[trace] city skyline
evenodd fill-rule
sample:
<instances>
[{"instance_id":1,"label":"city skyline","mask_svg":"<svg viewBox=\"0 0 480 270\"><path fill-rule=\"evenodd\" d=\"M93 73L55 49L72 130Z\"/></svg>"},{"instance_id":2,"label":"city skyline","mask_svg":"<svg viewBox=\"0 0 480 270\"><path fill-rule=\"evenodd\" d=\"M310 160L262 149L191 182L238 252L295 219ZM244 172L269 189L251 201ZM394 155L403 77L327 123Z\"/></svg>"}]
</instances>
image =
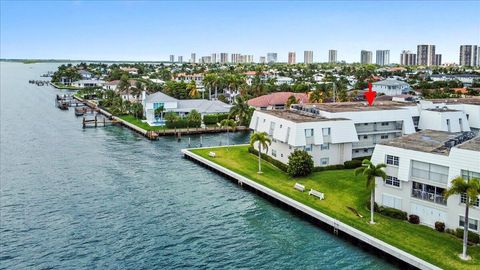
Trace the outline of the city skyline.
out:
<instances>
[{"instance_id":1,"label":"city skyline","mask_svg":"<svg viewBox=\"0 0 480 270\"><path fill-rule=\"evenodd\" d=\"M459 63L459 49L461 45L479 45L480 35L480 18L474 16L480 5L474 2L429 2L423 3L409 2L409 6L398 2L311 2L305 3L275 2L85 2L7 2L1 1L1 58L81 59L98 60L169 61L169 55L182 56L186 59L194 52L199 57L223 52L253 55L256 62L269 52L277 52L279 62L288 62L288 52L301 52L311 49L314 53L313 62L328 62L328 49L338 50L337 61L359 62L360 50L375 51L381 49L390 50L390 63L399 63L401 51L405 50L416 51L418 44L433 44L442 55L442 63ZM251 8L242 20L226 11L236 9ZM451 15L451 9L461 7L465 11L462 23ZM382 38L364 35L364 29L373 28L382 34ZM365 14L370 12L373 20L363 20ZM128 42L120 38L120 32L128 35ZM387 23L380 25L374 22L389 19ZM273 8L276 16L265 12ZM436 11L433 15L428 10L434 6ZM427 24L431 27L417 27ZM291 19L280 19L286 16ZM259 28L260 20L263 26ZM266 28L270 31L260 31Z\"/></svg>"}]
</instances>

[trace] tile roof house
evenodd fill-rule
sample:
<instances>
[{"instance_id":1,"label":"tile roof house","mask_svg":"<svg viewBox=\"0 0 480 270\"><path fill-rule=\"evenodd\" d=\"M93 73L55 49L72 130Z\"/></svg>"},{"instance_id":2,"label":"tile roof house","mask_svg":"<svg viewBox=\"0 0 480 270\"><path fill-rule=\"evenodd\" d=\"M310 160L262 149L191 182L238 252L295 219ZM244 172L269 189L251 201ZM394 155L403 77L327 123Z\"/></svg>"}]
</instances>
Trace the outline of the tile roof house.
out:
<instances>
[{"instance_id":1,"label":"tile roof house","mask_svg":"<svg viewBox=\"0 0 480 270\"><path fill-rule=\"evenodd\" d=\"M274 109L285 109L285 105L289 97L293 95L300 103L308 103L308 95L305 93L281 92L277 92L266 95L261 96L251 99L247 101L248 105L256 108L257 109L269 110Z\"/></svg>"}]
</instances>

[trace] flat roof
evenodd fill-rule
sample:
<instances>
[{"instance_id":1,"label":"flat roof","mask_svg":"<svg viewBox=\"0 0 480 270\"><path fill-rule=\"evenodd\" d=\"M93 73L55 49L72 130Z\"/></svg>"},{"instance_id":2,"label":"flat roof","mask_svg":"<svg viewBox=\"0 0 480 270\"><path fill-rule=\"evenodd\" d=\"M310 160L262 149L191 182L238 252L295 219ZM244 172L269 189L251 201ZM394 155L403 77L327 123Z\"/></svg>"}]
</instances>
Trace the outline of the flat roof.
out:
<instances>
[{"instance_id":1,"label":"flat roof","mask_svg":"<svg viewBox=\"0 0 480 270\"><path fill-rule=\"evenodd\" d=\"M480 136L478 136L474 138L456 146L457 147L461 149L471 150L474 151L479 151L480 153Z\"/></svg>"},{"instance_id":2,"label":"flat roof","mask_svg":"<svg viewBox=\"0 0 480 270\"><path fill-rule=\"evenodd\" d=\"M448 155L451 147L444 146L446 142L459 136L463 133L453 133L442 131L427 130L423 130L418 132L393 139L379 144L411 150L444 155ZM465 142L453 147L458 147L464 149L468 149L472 147L480 148L480 146L470 146L470 144L475 144L475 139L479 144L478 138L471 139ZM462 148L461 146L466 147L468 148Z\"/></svg>"},{"instance_id":3,"label":"flat roof","mask_svg":"<svg viewBox=\"0 0 480 270\"><path fill-rule=\"evenodd\" d=\"M314 122L329 121L344 120L348 120L350 119L340 118L328 118L317 116L301 113L296 111L288 110L261 110L260 112L268 114L277 117L297 123L306 122Z\"/></svg>"},{"instance_id":4,"label":"flat roof","mask_svg":"<svg viewBox=\"0 0 480 270\"><path fill-rule=\"evenodd\" d=\"M444 108L446 109L442 108L432 108L428 109L425 109L429 111L442 112L458 112L459 110L450 109Z\"/></svg>"},{"instance_id":5,"label":"flat roof","mask_svg":"<svg viewBox=\"0 0 480 270\"><path fill-rule=\"evenodd\" d=\"M318 103L298 104L301 106L308 108L316 108L320 110L334 113L339 112L371 111L392 110L403 110L405 106L416 106L417 104L412 102L412 103L397 102L391 101L377 101L379 102L374 102L372 106L370 106L365 102L350 102L328 103Z\"/></svg>"},{"instance_id":6,"label":"flat roof","mask_svg":"<svg viewBox=\"0 0 480 270\"><path fill-rule=\"evenodd\" d=\"M434 103L438 103L455 104L465 104L480 105L480 97L471 97L467 98L457 98L439 99L431 99L427 100L430 101Z\"/></svg>"}]
</instances>

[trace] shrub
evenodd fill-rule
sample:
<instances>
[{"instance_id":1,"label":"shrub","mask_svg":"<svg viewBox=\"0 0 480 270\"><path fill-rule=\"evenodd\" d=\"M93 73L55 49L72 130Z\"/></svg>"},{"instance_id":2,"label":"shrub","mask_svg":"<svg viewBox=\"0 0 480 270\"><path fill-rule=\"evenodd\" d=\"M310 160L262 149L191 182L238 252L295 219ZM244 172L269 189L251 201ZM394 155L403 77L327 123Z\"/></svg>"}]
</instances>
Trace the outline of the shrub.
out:
<instances>
[{"instance_id":1,"label":"shrub","mask_svg":"<svg viewBox=\"0 0 480 270\"><path fill-rule=\"evenodd\" d=\"M305 150L301 150L297 149L292 152L288 158L289 161L288 164L287 172L290 176L295 177L307 176L308 175L313 171L313 161L311 156Z\"/></svg>"},{"instance_id":2,"label":"shrub","mask_svg":"<svg viewBox=\"0 0 480 270\"><path fill-rule=\"evenodd\" d=\"M474 232L470 231L468 231L468 240L470 243L479 244L480 242L480 235ZM455 234L458 238L463 239L463 235L464 231L462 228L458 228L455 230Z\"/></svg>"},{"instance_id":3,"label":"shrub","mask_svg":"<svg viewBox=\"0 0 480 270\"><path fill-rule=\"evenodd\" d=\"M381 214L397 219L403 220L407 220L407 213L403 211L394 208L386 207L381 207L380 210Z\"/></svg>"},{"instance_id":4,"label":"shrub","mask_svg":"<svg viewBox=\"0 0 480 270\"><path fill-rule=\"evenodd\" d=\"M381 211L381 206L380 208L376 202L374 202L374 212L376 212L380 213ZM370 199L368 199L368 201L366 203L366 207L370 212Z\"/></svg>"},{"instance_id":5,"label":"shrub","mask_svg":"<svg viewBox=\"0 0 480 270\"><path fill-rule=\"evenodd\" d=\"M354 169L362 166L362 160L355 159L353 160L344 162L344 165L345 169Z\"/></svg>"},{"instance_id":6,"label":"shrub","mask_svg":"<svg viewBox=\"0 0 480 270\"><path fill-rule=\"evenodd\" d=\"M204 124L207 125L217 124L218 123L225 119L228 119L228 114L208 114L210 115L205 115L203 118Z\"/></svg>"},{"instance_id":7,"label":"shrub","mask_svg":"<svg viewBox=\"0 0 480 270\"><path fill-rule=\"evenodd\" d=\"M443 222L438 221L436 222L435 223L435 229L440 232L444 232L445 230L445 223Z\"/></svg>"},{"instance_id":8,"label":"shrub","mask_svg":"<svg viewBox=\"0 0 480 270\"><path fill-rule=\"evenodd\" d=\"M418 224L420 223L420 219L418 215L409 215L409 217L408 221L413 224Z\"/></svg>"},{"instance_id":9,"label":"shrub","mask_svg":"<svg viewBox=\"0 0 480 270\"><path fill-rule=\"evenodd\" d=\"M287 165L277 160L272 157L265 154L266 153L261 153L261 158L266 161L270 163L275 166L281 170L285 172L287 172ZM253 147L249 147L248 150L251 153L257 156L258 156L258 150L254 149Z\"/></svg>"}]
</instances>

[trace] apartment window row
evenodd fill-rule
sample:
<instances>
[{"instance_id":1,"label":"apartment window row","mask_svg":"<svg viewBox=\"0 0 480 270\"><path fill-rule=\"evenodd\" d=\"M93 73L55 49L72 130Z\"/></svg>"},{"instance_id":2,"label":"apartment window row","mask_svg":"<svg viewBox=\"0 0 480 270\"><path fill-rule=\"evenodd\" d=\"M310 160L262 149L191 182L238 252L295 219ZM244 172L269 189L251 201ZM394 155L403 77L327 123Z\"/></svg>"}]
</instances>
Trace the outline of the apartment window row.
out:
<instances>
[{"instance_id":1,"label":"apartment window row","mask_svg":"<svg viewBox=\"0 0 480 270\"><path fill-rule=\"evenodd\" d=\"M479 221L475 219L469 218L468 221L469 224L468 225L469 230L478 231L478 225ZM459 227L462 227L462 229L465 225L465 218L464 216L460 216L459 219Z\"/></svg>"},{"instance_id":2,"label":"apartment window row","mask_svg":"<svg viewBox=\"0 0 480 270\"><path fill-rule=\"evenodd\" d=\"M435 182L446 184L448 183L448 172L449 168L445 166L438 165L424 162L416 161L412 161L412 171L411 173L413 177L424 179Z\"/></svg>"},{"instance_id":3,"label":"apartment window row","mask_svg":"<svg viewBox=\"0 0 480 270\"><path fill-rule=\"evenodd\" d=\"M321 158L320 160L320 164L323 165L329 165L329 158Z\"/></svg>"},{"instance_id":4,"label":"apartment window row","mask_svg":"<svg viewBox=\"0 0 480 270\"><path fill-rule=\"evenodd\" d=\"M446 205L447 203L443 194L444 194L445 189L443 188L438 187L426 184L413 181L412 184L412 192L411 196L415 198L423 200L432 202L438 204Z\"/></svg>"},{"instance_id":5,"label":"apartment window row","mask_svg":"<svg viewBox=\"0 0 480 270\"><path fill-rule=\"evenodd\" d=\"M314 130L312 129L305 129L305 137L308 138L313 137L314 133Z\"/></svg>"},{"instance_id":6,"label":"apartment window row","mask_svg":"<svg viewBox=\"0 0 480 270\"><path fill-rule=\"evenodd\" d=\"M469 179L475 178L480 179L480 173L466 170L462 170L461 173L462 173L462 177L467 180L471 180Z\"/></svg>"},{"instance_id":7,"label":"apartment window row","mask_svg":"<svg viewBox=\"0 0 480 270\"><path fill-rule=\"evenodd\" d=\"M386 163L389 165L399 166L399 157L397 156L390 155L386 155Z\"/></svg>"},{"instance_id":8,"label":"apartment window row","mask_svg":"<svg viewBox=\"0 0 480 270\"><path fill-rule=\"evenodd\" d=\"M400 180L396 177L391 176L387 176L385 180L384 181L385 184L390 186L399 187L400 187Z\"/></svg>"},{"instance_id":9,"label":"apartment window row","mask_svg":"<svg viewBox=\"0 0 480 270\"><path fill-rule=\"evenodd\" d=\"M466 204L467 200L467 196L464 192L462 195L461 193L461 203ZM480 199L478 198L476 198L476 202L473 205L477 207L480 207Z\"/></svg>"},{"instance_id":10,"label":"apartment window row","mask_svg":"<svg viewBox=\"0 0 480 270\"><path fill-rule=\"evenodd\" d=\"M330 144L328 143L323 143L325 144L321 144L321 150L329 150L330 148Z\"/></svg>"},{"instance_id":11,"label":"apartment window row","mask_svg":"<svg viewBox=\"0 0 480 270\"><path fill-rule=\"evenodd\" d=\"M304 151L311 152L313 149L313 144L307 144L304 149L306 150Z\"/></svg>"},{"instance_id":12,"label":"apartment window row","mask_svg":"<svg viewBox=\"0 0 480 270\"><path fill-rule=\"evenodd\" d=\"M331 134L331 129L329 128L322 128L322 132L323 136L330 136Z\"/></svg>"}]
</instances>

